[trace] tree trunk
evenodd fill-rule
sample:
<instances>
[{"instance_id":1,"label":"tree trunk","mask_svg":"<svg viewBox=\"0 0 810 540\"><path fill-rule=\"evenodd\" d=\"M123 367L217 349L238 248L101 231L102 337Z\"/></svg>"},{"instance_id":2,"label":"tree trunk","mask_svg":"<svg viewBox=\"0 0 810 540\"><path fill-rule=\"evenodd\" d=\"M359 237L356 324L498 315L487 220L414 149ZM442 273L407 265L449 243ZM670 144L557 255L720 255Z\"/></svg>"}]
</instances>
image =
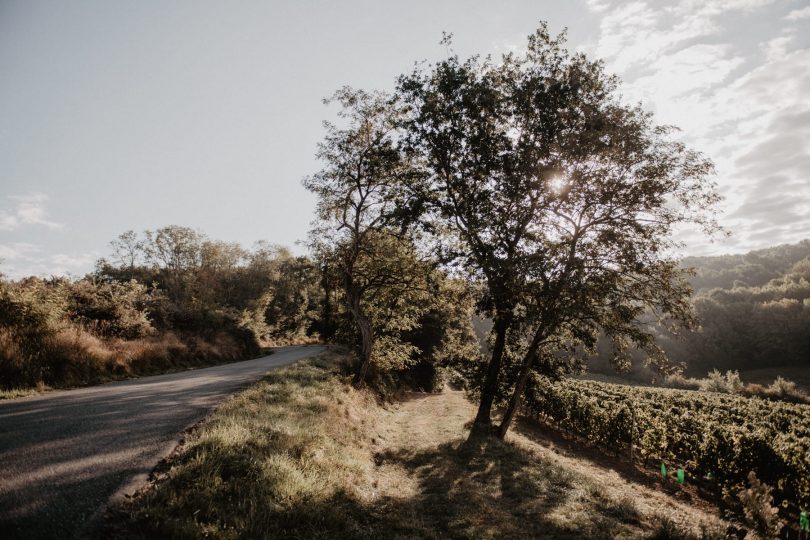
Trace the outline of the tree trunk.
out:
<instances>
[{"instance_id":1,"label":"tree trunk","mask_svg":"<svg viewBox=\"0 0 810 540\"><path fill-rule=\"evenodd\" d=\"M478 410L470 434L470 439L482 435L490 435L492 431L491 409L497 391L503 353L505 348L505 340L508 327L508 320L500 315L495 322L495 329L496 337L488 367L485 381L482 390Z\"/></svg>"},{"instance_id":2,"label":"tree trunk","mask_svg":"<svg viewBox=\"0 0 810 540\"><path fill-rule=\"evenodd\" d=\"M501 423L498 428L496 434L499 439L504 438L521 403L522 398L530 372L536 356L536 348L532 348L527 352L514 390Z\"/></svg>"},{"instance_id":3,"label":"tree trunk","mask_svg":"<svg viewBox=\"0 0 810 540\"><path fill-rule=\"evenodd\" d=\"M500 425L497 430L497 437L503 439L507 432L515 415L521 404L527 381L533 365L537 358L538 351L548 330L548 325L541 325L536 331L525 355L514 391L510 399L505 413Z\"/></svg>"},{"instance_id":4,"label":"tree trunk","mask_svg":"<svg viewBox=\"0 0 810 540\"><path fill-rule=\"evenodd\" d=\"M322 339L327 340L331 339L334 333L334 327L332 301L331 297L332 293L329 275L330 269L328 263L324 263L321 269L321 284L324 294L324 298L322 306L323 318L321 326Z\"/></svg>"},{"instance_id":5,"label":"tree trunk","mask_svg":"<svg viewBox=\"0 0 810 540\"><path fill-rule=\"evenodd\" d=\"M371 363L371 357L373 341L373 337L369 320L360 312L355 318L357 327L360 333L361 341L359 354L360 358L360 364L354 378L354 384L361 387L364 383Z\"/></svg>"},{"instance_id":6,"label":"tree trunk","mask_svg":"<svg viewBox=\"0 0 810 540\"><path fill-rule=\"evenodd\" d=\"M346 298L349 310L354 320L360 336L360 341L358 353L359 359L358 367L354 377L354 382L355 386L361 386L364 382L370 366L373 341L373 336L370 322L363 312L361 304L360 294L356 289L350 276L347 275L345 279Z\"/></svg>"}]
</instances>

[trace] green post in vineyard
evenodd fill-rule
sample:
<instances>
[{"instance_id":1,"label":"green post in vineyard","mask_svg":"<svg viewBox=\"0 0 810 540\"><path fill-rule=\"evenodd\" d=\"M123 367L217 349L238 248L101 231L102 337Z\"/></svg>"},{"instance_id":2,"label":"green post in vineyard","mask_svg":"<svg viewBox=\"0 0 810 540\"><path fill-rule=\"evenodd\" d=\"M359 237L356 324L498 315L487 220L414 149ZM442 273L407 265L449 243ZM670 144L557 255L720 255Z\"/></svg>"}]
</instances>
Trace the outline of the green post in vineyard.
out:
<instances>
[{"instance_id":1,"label":"green post in vineyard","mask_svg":"<svg viewBox=\"0 0 810 540\"><path fill-rule=\"evenodd\" d=\"M666 477L667 475L667 469L665 463L662 462L661 465L661 473L663 477Z\"/></svg>"},{"instance_id":2,"label":"green post in vineyard","mask_svg":"<svg viewBox=\"0 0 810 540\"><path fill-rule=\"evenodd\" d=\"M803 511L800 514L800 529L805 532L810 532L810 519L807 512Z\"/></svg>"},{"instance_id":3,"label":"green post in vineyard","mask_svg":"<svg viewBox=\"0 0 810 540\"><path fill-rule=\"evenodd\" d=\"M677 468L677 480L679 484L683 484L685 481L685 473L684 469L679 468L678 470Z\"/></svg>"}]
</instances>

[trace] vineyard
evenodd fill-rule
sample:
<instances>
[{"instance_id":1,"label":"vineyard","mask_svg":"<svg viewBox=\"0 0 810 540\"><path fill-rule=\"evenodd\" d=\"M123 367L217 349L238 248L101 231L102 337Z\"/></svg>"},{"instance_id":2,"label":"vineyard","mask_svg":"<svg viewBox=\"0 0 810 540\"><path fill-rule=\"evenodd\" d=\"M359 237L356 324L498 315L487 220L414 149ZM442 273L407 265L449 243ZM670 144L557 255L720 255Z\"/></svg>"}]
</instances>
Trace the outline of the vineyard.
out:
<instances>
[{"instance_id":1,"label":"vineyard","mask_svg":"<svg viewBox=\"0 0 810 540\"><path fill-rule=\"evenodd\" d=\"M749 471L754 471L759 479L774 488L774 502L786 513L810 508L810 406L723 394L682 390L634 387L600 382L566 379L554 382L537 376L527 394L526 405L530 412L549 424L599 446L618 452L628 451L631 445L637 457L645 461L663 462L669 469L682 468L688 481L695 479L723 490L735 491L744 485Z\"/></svg>"}]
</instances>

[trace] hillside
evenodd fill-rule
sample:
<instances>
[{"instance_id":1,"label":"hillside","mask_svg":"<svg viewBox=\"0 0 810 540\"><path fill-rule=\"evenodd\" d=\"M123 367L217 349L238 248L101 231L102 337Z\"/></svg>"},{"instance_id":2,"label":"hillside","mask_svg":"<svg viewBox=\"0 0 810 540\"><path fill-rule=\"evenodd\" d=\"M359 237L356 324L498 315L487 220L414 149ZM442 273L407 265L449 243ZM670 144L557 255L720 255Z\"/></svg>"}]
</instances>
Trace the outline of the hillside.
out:
<instances>
[{"instance_id":1,"label":"hillside","mask_svg":"<svg viewBox=\"0 0 810 540\"><path fill-rule=\"evenodd\" d=\"M683 260L683 266L695 268L696 274L690 281L695 290L692 300L701 326L693 331L685 331L677 338L661 327L657 328L658 341L675 364L683 366L688 376L703 377L711 369L753 371L751 382L768 383L782 370L802 382L810 375L810 255L810 241L806 240L796 244L782 245L745 254L710 257L691 257ZM600 343L600 354L589 362L590 370L599 373L610 373L610 343ZM636 354L637 362L629 376L638 380L649 380L656 375L643 366L643 356ZM763 381L763 371L767 369L771 376Z\"/></svg>"},{"instance_id":2,"label":"hillside","mask_svg":"<svg viewBox=\"0 0 810 540\"><path fill-rule=\"evenodd\" d=\"M783 244L742 254L713 256L687 257L682 260L682 266L689 268L694 268L697 274L689 280L697 294L714 288L729 289L736 287L760 287L767 284L770 280L780 278L796 263L810 256L810 240L805 240L796 244Z\"/></svg>"}]
</instances>

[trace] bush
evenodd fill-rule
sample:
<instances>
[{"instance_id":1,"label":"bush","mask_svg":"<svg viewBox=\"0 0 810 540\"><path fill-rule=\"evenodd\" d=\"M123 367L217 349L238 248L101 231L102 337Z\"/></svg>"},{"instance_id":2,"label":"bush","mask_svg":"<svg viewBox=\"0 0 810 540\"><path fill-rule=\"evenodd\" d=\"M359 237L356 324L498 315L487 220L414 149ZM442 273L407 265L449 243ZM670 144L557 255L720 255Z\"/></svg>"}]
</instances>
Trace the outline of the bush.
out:
<instances>
[{"instance_id":1,"label":"bush","mask_svg":"<svg viewBox=\"0 0 810 540\"><path fill-rule=\"evenodd\" d=\"M25 286L19 285L13 287L0 281L0 386L7 389L16 386L34 386L46 376L48 371L49 350L46 346L47 340L57 331L64 314L64 299L41 280L34 279L24 282Z\"/></svg>"},{"instance_id":2,"label":"bush","mask_svg":"<svg viewBox=\"0 0 810 540\"><path fill-rule=\"evenodd\" d=\"M150 307L155 301L156 291L151 294L146 286L134 280L122 282L97 283L86 279L66 285L69 292L69 319L83 326L96 335L127 338L131 339L145 336L155 331L148 317Z\"/></svg>"},{"instance_id":3,"label":"bush","mask_svg":"<svg viewBox=\"0 0 810 540\"><path fill-rule=\"evenodd\" d=\"M758 533L762 538L777 538L784 524L778 515L778 508L773 506L772 488L761 482L752 470L748 475L748 487L739 491L737 495L743 509L746 523Z\"/></svg>"},{"instance_id":4,"label":"bush","mask_svg":"<svg viewBox=\"0 0 810 540\"><path fill-rule=\"evenodd\" d=\"M747 397L762 397L766 396L766 388L762 385L754 383L749 383L744 386L741 394Z\"/></svg>"},{"instance_id":5,"label":"bush","mask_svg":"<svg viewBox=\"0 0 810 540\"><path fill-rule=\"evenodd\" d=\"M707 377L699 381L699 388L701 391L726 393L726 381L722 373L715 369L710 372Z\"/></svg>"},{"instance_id":6,"label":"bush","mask_svg":"<svg viewBox=\"0 0 810 540\"><path fill-rule=\"evenodd\" d=\"M163 302L162 295L136 282L114 283L90 281L46 280L31 278L17 283L0 282L0 388L5 390L37 387L43 385L63 387L91 384L128 376L153 374L182 368L237 360L256 355L260 350L254 335L249 329L240 327L234 316L222 310L184 309L162 305L164 321L170 321L182 330L154 330L147 317L149 307Z\"/></svg>"},{"instance_id":7,"label":"bush","mask_svg":"<svg viewBox=\"0 0 810 540\"><path fill-rule=\"evenodd\" d=\"M727 371L724 375L716 369L708 374L707 378L698 381L698 386L701 391L726 393L734 394L738 394L742 393L744 386L738 371Z\"/></svg>"},{"instance_id":8,"label":"bush","mask_svg":"<svg viewBox=\"0 0 810 540\"><path fill-rule=\"evenodd\" d=\"M767 396L787 401L800 402L810 402L810 396L798 388L795 382L786 379L780 376L779 375L769 387L765 390L764 394Z\"/></svg>"},{"instance_id":9,"label":"bush","mask_svg":"<svg viewBox=\"0 0 810 540\"><path fill-rule=\"evenodd\" d=\"M669 388L696 390L700 389L700 380L693 378L685 378L682 373L677 372L665 376L663 382L663 386Z\"/></svg>"}]
</instances>

